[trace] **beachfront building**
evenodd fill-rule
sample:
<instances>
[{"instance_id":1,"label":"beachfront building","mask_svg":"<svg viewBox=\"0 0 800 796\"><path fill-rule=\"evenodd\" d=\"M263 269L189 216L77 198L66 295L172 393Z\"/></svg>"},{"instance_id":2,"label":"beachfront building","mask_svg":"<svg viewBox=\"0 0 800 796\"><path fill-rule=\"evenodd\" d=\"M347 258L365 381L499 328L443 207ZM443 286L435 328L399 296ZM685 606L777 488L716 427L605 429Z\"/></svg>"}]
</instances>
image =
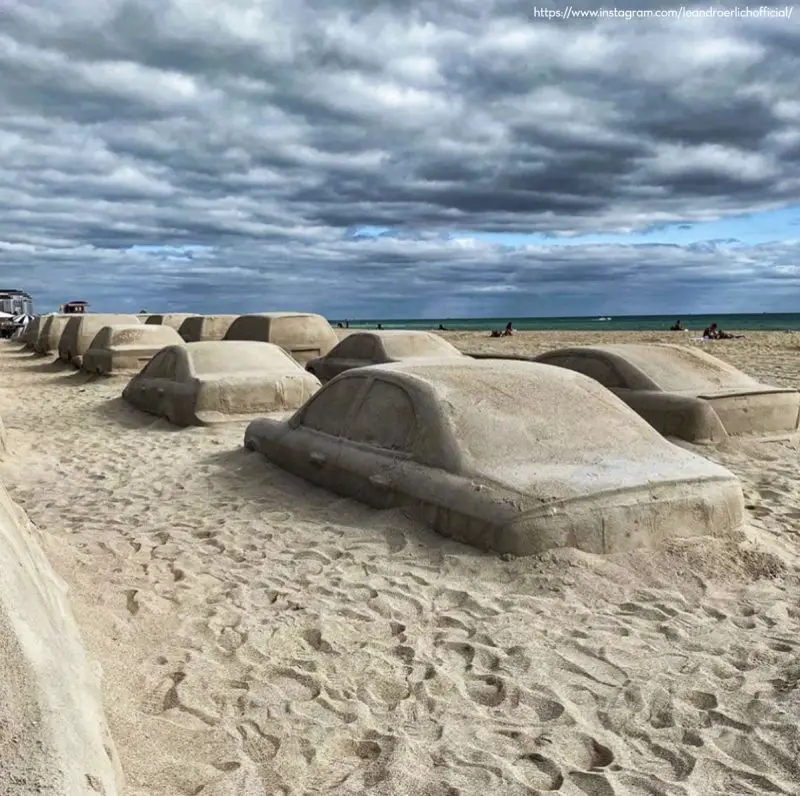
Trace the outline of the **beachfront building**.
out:
<instances>
[{"instance_id":1,"label":"beachfront building","mask_svg":"<svg viewBox=\"0 0 800 796\"><path fill-rule=\"evenodd\" d=\"M18 329L27 325L33 317L32 297L27 292L9 289L0 289L0 338L7 338L14 334Z\"/></svg>"},{"instance_id":2,"label":"beachfront building","mask_svg":"<svg viewBox=\"0 0 800 796\"><path fill-rule=\"evenodd\" d=\"M88 302L84 301L71 301L64 304L59 307L59 313L64 314L82 314L87 312Z\"/></svg>"},{"instance_id":3,"label":"beachfront building","mask_svg":"<svg viewBox=\"0 0 800 796\"><path fill-rule=\"evenodd\" d=\"M0 290L0 311L12 316L23 315L33 315L32 302L32 298L28 293L17 290Z\"/></svg>"}]
</instances>

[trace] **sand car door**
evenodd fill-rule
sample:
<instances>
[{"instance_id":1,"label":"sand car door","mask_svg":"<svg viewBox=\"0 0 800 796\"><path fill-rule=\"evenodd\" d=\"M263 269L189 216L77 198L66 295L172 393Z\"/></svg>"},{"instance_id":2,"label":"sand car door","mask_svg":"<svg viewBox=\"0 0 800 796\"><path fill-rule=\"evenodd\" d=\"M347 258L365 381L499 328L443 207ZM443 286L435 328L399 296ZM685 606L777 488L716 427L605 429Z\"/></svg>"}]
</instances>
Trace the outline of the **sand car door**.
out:
<instances>
[{"instance_id":1,"label":"sand car door","mask_svg":"<svg viewBox=\"0 0 800 796\"><path fill-rule=\"evenodd\" d=\"M339 461L340 480L346 493L363 502L379 508L388 508L404 502L405 496L397 491L403 469L409 466L417 435L417 419L413 401L404 388L390 381L374 378L366 395L344 431L344 439Z\"/></svg>"},{"instance_id":2,"label":"sand car door","mask_svg":"<svg viewBox=\"0 0 800 796\"><path fill-rule=\"evenodd\" d=\"M321 389L310 401L297 421L291 424L291 430L281 442L280 456L286 463L286 469L302 475L311 481L342 494L350 494L340 488L339 465L343 431L352 415L357 409L369 384L369 378L344 378Z\"/></svg>"}]
</instances>

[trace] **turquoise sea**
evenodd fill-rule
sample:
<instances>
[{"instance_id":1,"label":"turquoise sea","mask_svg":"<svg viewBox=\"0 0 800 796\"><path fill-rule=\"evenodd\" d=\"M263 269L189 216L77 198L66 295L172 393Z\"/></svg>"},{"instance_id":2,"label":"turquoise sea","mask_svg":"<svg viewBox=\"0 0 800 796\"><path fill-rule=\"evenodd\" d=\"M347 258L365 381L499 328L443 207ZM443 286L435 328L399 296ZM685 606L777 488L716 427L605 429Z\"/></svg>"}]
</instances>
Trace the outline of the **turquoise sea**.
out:
<instances>
[{"instance_id":1,"label":"turquoise sea","mask_svg":"<svg viewBox=\"0 0 800 796\"><path fill-rule=\"evenodd\" d=\"M446 329L456 331L481 331L504 328L510 320L516 330L548 331L666 331L677 320L676 316L656 315L648 316L546 317L537 319L532 317L399 319L381 318L349 321L350 328L375 328L379 322L385 329L399 328L412 329L437 329L441 323ZM764 314L717 314L682 316L681 321L685 328L701 331L712 322L716 322L722 330L739 331L800 331L800 313ZM332 319L333 324L344 323L344 319Z\"/></svg>"}]
</instances>

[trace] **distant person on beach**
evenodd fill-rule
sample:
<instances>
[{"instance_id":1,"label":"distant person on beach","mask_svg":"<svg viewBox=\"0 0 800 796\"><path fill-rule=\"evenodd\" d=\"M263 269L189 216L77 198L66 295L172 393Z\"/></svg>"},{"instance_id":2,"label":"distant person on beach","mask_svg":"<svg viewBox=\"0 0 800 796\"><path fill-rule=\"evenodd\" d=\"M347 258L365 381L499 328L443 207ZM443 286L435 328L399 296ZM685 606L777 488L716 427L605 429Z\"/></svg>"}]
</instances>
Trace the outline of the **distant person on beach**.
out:
<instances>
[{"instance_id":1,"label":"distant person on beach","mask_svg":"<svg viewBox=\"0 0 800 796\"><path fill-rule=\"evenodd\" d=\"M683 331L682 323L680 319L678 319L675 324L670 327L671 332L672 331Z\"/></svg>"},{"instance_id":2,"label":"distant person on beach","mask_svg":"<svg viewBox=\"0 0 800 796\"><path fill-rule=\"evenodd\" d=\"M340 329L344 328L343 324L340 322L337 323L337 328L341 328Z\"/></svg>"},{"instance_id":3,"label":"distant person on beach","mask_svg":"<svg viewBox=\"0 0 800 796\"><path fill-rule=\"evenodd\" d=\"M744 335L734 335L727 333L720 329L716 323L713 323L703 331L703 337L709 339L739 339L744 338Z\"/></svg>"},{"instance_id":4,"label":"distant person on beach","mask_svg":"<svg viewBox=\"0 0 800 796\"><path fill-rule=\"evenodd\" d=\"M382 330L383 328L381 323L378 323L377 326L377 330Z\"/></svg>"},{"instance_id":5,"label":"distant person on beach","mask_svg":"<svg viewBox=\"0 0 800 796\"><path fill-rule=\"evenodd\" d=\"M447 330L440 322L438 329L441 331L447 331Z\"/></svg>"},{"instance_id":6,"label":"distant person on beach","mask_svg":"<svg viewBox=\"0 0 800 796\"><path fill-rule=\"evenodd\" d=\"M512 322L508 322L506 326L504 331L494 330L491 331L490 336L492 337L513 336L513 329Z\"/></svg>"}]
</instances>

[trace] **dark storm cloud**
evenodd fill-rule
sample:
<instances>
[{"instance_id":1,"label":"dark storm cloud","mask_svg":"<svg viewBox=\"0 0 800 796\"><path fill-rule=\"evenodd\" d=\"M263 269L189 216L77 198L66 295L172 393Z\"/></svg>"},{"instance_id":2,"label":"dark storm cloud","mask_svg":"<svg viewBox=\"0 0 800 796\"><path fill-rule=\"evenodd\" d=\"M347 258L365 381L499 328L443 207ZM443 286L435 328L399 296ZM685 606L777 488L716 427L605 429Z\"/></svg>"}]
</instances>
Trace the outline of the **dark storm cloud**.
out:
<instances>
[{"instance_id":1,"label":"dark storm cloud","mask_svg":"<svg viewBox=\"0 0 800 796\"><path fill-rule=\"evenodd\" d=\"M691 283L694 301L761 302L764 309L783 307L781 290L796 287L797 246L789 241L771 248L570 246L521 248L453 242L445 233L452 229L567 236L652 229L784 206L800 197L800 30L797 19L601 20L535 21L529 2L381 2L276 0L247 4L176 1L5 0L0 38L0 242L4 280L25 285L47 303L77 294L114 308L158 302L201 309L258 309L273 301L343 314L474 312L515 305L529 314L585 301L588 311L611 298L637 294L638 310L683 297ZM129 250L145 244L203 245L208 249L186 258ZM354 240L347 232L367 225L411 233Z\"/></svg>"}]
</instances>

